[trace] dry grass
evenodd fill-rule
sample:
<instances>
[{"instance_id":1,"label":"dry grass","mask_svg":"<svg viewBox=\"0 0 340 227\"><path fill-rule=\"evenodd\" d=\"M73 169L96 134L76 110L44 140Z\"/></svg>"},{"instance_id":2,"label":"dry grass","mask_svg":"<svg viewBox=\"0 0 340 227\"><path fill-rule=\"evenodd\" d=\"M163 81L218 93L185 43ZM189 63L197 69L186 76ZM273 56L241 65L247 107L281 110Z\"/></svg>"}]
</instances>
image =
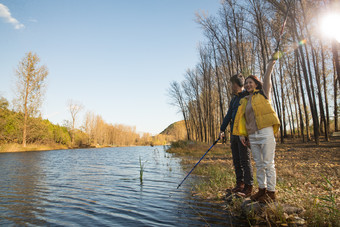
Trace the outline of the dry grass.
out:
<instances>
[{"instance_id":1,"label":"dry grass","mask_svg":"<svg viewBox=\"0 0 340 227\"><path fill-rule=\"evenodd\" d=\"M17 152L36 151L53 150L64 149L68 149L68 147L64 145L58 144L28 144L26 145L28 146L24 147L20 144L14 143L10 143L8 144L1 144L0 147L0 153L9 152Z\"/></svg>"},{"instance_id":2,"label":"dry grass","mask_svg":"<svg viewBox=\"0 0 340 227\"><path fill-rule=\"evenodd\" d=\"M340 143L339 139L334 139L330 142L322 142L318 147L313 143L302 143L297 141L290 140L283 144L277 143L275 163L276 162L278 202L304 208L305 212L303 214L309 225L320 226L326 225L339 226L340 214ZM230 188L234 186L235 182L235 177L232 162L231 152L229 144L227 145L217 144L195 170L194 174L201 176L194 187L193 193L206 199L217 200L223 200L226 188ZM183 144L180 146L172 148L169 151L184 157L182 164L186 165L191 168L210 146L206 144ZM278 211L271 216L277 216L282 220L282 216ZM255 171L255 166L253 161L254 173L254 177L256 180ZM255 186L258 184L255 180Z\"/></svg>"}]
</instances>

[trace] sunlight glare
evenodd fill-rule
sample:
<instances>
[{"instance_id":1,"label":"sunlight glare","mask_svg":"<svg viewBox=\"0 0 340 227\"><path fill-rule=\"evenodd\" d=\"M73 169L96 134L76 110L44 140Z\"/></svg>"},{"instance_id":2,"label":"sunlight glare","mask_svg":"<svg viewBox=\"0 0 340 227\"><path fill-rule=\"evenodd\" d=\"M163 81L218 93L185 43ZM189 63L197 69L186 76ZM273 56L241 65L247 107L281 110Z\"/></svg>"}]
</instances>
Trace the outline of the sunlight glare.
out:
<instances>
[{"instance_id":1,"label":"sunlight glare","mask_svg":"<svg viewBox=\"0 0 340 227\"><path fill-rule=\"evenodd\" d=\"M340 23L340 15L338 14L330 14L323 17L323 18L321 22L321 28L323 35L328 36L326 37L335 38L339 43L340 41L340 31L339 27Z\"/></svg>"}]
</instances>

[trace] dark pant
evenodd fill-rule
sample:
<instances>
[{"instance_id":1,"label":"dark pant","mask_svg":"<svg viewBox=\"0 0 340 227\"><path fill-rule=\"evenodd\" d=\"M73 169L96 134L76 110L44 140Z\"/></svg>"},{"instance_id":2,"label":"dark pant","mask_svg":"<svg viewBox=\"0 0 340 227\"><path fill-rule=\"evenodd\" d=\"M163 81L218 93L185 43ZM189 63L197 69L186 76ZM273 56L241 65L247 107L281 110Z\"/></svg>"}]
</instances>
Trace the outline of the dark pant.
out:
<instances>
[{"instance_id":1,"label":"dark pant","mask_svg":"<svg viewBox=\"0 0 340 227\"><path fill-rule=\"evenodd\" d=\"M231 147L233 160L234 168L235 168L236 180L238 182L244 182L244 183L249 185L253 185L253 175L251 161L250 153L250 149L242 144L240 140L239 136L236 136L232 135L231 138Z\"/></svg>"}]
</instances>

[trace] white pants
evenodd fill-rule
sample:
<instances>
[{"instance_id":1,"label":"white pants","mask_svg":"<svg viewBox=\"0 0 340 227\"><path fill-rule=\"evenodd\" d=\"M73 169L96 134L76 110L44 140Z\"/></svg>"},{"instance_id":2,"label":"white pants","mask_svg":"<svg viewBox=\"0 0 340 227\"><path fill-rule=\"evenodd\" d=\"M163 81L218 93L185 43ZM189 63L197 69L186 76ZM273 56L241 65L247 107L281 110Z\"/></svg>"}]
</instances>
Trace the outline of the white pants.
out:
<instances>
[{"instance_id":1,"label":"white pants","mask_svg":"<svg viewBox=\"0 0 340 227\"><path fill-rule=\"evenodd\" d=\"M256 164L257 172L257 179L259 188L267 188L268 191L275 191L276 181L276 173L274 160L276 143L273 130L273 127L268 127L257 131L253 134L249 135L249 139L252 153L254 160Z\"/></svg>"}]
</instances>

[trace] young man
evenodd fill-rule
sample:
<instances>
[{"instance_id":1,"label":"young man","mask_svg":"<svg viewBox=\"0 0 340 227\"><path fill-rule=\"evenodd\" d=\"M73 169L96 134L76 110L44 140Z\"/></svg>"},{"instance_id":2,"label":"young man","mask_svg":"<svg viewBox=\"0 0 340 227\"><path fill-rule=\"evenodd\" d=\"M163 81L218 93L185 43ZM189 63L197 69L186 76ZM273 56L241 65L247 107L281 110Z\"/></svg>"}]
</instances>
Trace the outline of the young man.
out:
<instances>
[{"instance_id":1,"label":"young man","mask_svg":"<svg viewBox=\"0 0 340 227\"><path fill-rule=\"evenodd\" d=\"M226 115L220 128L220 138L224 137L224 133L229 122L231 126L231 146L233 161L236 177L236 185L231 191L240 195L244 197L248 197L251 195L253 187L253 178L251 162L250 155L250 149L246 146L244 146L240 140L240 137L233 135L232 131L235 118L238 108L240 99L248 95L247 91L243 90L244 82L244 78L242 74L237 74L232 76L230 80L232 84L233 97L230 103L228 111Z\"/></svg>"}]
</instances>

